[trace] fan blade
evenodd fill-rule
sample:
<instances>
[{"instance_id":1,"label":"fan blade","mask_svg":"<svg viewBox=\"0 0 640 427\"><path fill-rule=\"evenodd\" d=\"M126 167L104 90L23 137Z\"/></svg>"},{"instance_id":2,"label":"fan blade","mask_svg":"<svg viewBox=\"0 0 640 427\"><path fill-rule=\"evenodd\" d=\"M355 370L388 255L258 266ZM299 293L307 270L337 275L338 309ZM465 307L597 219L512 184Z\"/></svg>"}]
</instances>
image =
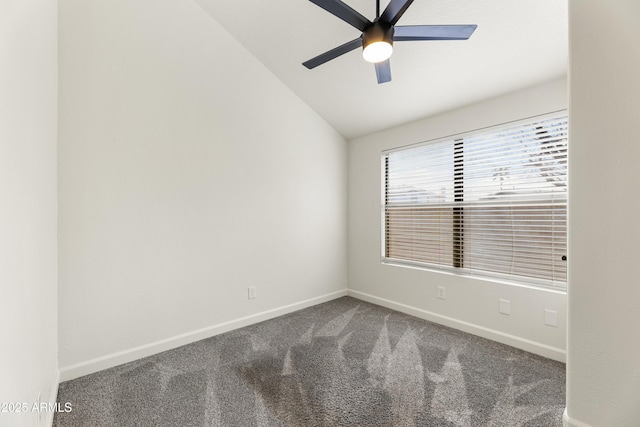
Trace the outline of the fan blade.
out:
<instances>
[{"instance_id":1,"label":"fan blade","mask_svg":"<svg viewBox=\"0 0 640 427\"><path fill-rule=\"evenodd\" d=\"M385 83L391 81L391 75L390 62L388 58L387 60L374 64L375 66L376 73L378 84Z\"/></svg>"},{"instance_id":2,"label":"fan blade","mask_svg":"<svg viewBox=\"0 0 640 427\"><path fill-rule=\"evenodd\" d=\"M393 26L401 17L414 0L391 0L385 9L380 19L381 20L390 24Z\"/></svg>"},{"instance_id":3,"label":"fan blade","mask_svg":"<svg viewBox=\"0 0 640 427\"><path fill-rule=\"evenodd\" d=\"M309 69L312 69L344 54L362 46L362 38L357 38L342 45L330 50L307 61L302 64Z\"/></svg>"},{"instance_id":4,"label":"fan blade","mask_svg":"<svg viewBox=\"0 0 640 427\"><path fill-rule=\"evenodd\" d=\"M339 0L310 0L311 2L324 9L330 13L348 23L361 31L364 31L366 27L372 24L368 19L341 1Z\"/></svg>"},{"instance_id":5,"label":"fan blade","mask_svg":"<svg viewBox=\"0 0 640 427\"><path fill-rule=\"evenodd\" d=\"M414 26L398 26L394 27L394 41L432 40L466 40L471 36L477 27L477 25L416 25Z\"/></svg>"}]
</instances>

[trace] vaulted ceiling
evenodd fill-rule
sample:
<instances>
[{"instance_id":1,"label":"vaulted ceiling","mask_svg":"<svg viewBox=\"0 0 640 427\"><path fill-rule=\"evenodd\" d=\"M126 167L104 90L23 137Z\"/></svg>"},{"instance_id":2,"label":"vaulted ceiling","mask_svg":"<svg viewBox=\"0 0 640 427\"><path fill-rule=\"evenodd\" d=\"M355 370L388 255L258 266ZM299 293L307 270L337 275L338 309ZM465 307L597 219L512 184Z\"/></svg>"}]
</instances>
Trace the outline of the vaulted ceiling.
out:
<instances>
[{"instance_id":1,"label":"vaulted ceiling","mask_svg":"<svg viewBox=\"0 0 640 427\"><path fill-rule=\"evenodd\" d=\"M567 67L568 0L415 0L397 25L477 24L478 28L468 41L426 41L396 42L391 60L392 82L378 85L373 65L364 61L360 49L350 52L312 70L306 68L300 63L361 35L359 31L307 0L194 0L286 85L346 138L350 139L539 83L566 76ZM376 0L343 0L347 4L373 21L376 11ZM381 0L382 10L389 0Z\"/></svg>"}]
</instances>

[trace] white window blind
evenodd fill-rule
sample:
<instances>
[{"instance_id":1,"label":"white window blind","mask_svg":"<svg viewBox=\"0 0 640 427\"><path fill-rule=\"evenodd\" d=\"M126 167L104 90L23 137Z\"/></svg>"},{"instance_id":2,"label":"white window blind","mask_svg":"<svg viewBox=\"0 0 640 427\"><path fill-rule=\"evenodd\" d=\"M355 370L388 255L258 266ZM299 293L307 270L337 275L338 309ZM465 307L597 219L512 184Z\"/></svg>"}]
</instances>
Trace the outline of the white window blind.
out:
<instances>
[{"instance_id":1,"label":"white window blind","mask_svg":"<svg viewBox=\"0 0 640 427\"><path fill-rule=\"evenodd\" d=\"M567 213L567 155L568 127L566 111L482 131L383 153L384 198L383 203L384 242L383 261L416 265L508 279L554 288L566 289Z\"/></svg>"}]
</instances>

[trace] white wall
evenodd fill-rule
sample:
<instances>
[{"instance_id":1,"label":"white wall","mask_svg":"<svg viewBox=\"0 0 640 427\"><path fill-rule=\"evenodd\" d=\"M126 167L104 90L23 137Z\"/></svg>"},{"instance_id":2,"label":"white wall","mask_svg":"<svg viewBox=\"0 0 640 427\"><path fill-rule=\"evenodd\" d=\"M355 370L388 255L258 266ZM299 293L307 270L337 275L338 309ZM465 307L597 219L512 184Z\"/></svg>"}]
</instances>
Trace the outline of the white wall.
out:
<instances>
[{"instance_id":1,"label":"white wall","mask_svg":"<svg viewBox=\"0 0 640 427\"><path fill-rule=\"evenodd\" d=\"M60 361L64 380L223 330L215 325L242 326L238 319L322 296L334 297L346 289L346 187L347 146L343 138L260 64L194 2L181 0L60 0L60 138L59 142L60 264ZM257 299L247 300L247 286L257 286Z\"/></svg>"},{"instance_id":2,"label":"white wall","mask_svg":"<svg viewBox=\"0 0 640 427\"><path fill-rule=\"evenodd\" d=\"M392 148L429 140L567 108L566 78L541 85L360 138L349 142L349 288L352 295L385 305L563 361L566 336L566 294L514 286L440 273L380 264L381 244L381 151ZM544 325L544 309L557 310L559 323L557 328ZM511 316L498 314L499 298L511 301ZM436 299L438 285L446 287L447 300Z\"/></svg>"},{"instance_id":3,"label":"white wall","mask_svg":"<svg viewBox=\"0 0 640 427\"><path fill-rule=\"evenodd\" d=\"M638 135L638 120L640 116L640 3L636 0L617 0L604 2L596 0L570 0L570 7L570 185L569 312L567 425L585 425L609 427L640 425L640 417L640 284L638 277L638 261L640 253L640 141Z\"/></svg>"},{"instance_id":4,"label":"white wall","mask_svg":"<svg viewBox=\"0 0 640 427\"><path fill-rule=\"evenodd\" d=\"M10 0L0 2L0 341L0 402L18 402L33 405L40 393L42 402L46 402L55 397L57 382L57 258L56 151L57 125L57 2L52 0ZM40 416L43 423L50 414L29 412L24 414L0 413L0 426L35 426Z\"/></svg>"}]
</instances>

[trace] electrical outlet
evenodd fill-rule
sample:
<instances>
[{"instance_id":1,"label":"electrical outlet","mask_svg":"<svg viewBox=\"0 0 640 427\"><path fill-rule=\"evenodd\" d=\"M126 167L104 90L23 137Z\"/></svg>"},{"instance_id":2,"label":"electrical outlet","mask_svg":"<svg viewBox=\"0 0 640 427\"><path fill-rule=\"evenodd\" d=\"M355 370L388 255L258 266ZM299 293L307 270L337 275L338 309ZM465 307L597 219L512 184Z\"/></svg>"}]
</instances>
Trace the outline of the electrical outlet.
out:
<instances>
[{"instance_id":1,"label":"electrical outlet","mask_svg":"<svg viewBox=\"0 0 640 427\"><path fill-rule=\"evenodd\" d=\"M557 311L556 311L545 309L544 312L544 321L545 325L554 327L558 327L558 324Z\"/></svg>"},{"instance_id":2,"label":"electrical outlet","mask_svg":"<svg viewBox=\"0 0 640 427\"><path fill-rule=\"evenodd\" d=\"M499 311L501 314L510 315L510 301L508 300L500 299L499 302Z\"/></svg>"},{"instance_id":3,"label":"electrical outlet","mask_svg":"<svg viewBox=\"0 0 640 427\"><path fill-rule=\"evenodd\" d=\"M248 287L248 299L255 299L256 297L256 287L254 286L250 286L252 287Z\"/></svg>"},{"instance_id":4,"label":"electrical outlet","mask_svg":"<svg viewBox=\"0 0 640 427\"><path fill-rule=\"evenodd\" d=\"M446 299L446 291L445 287L441 286L438 286L437 289L437 298L442 299Z\"/></svg>"}]
</instances>

